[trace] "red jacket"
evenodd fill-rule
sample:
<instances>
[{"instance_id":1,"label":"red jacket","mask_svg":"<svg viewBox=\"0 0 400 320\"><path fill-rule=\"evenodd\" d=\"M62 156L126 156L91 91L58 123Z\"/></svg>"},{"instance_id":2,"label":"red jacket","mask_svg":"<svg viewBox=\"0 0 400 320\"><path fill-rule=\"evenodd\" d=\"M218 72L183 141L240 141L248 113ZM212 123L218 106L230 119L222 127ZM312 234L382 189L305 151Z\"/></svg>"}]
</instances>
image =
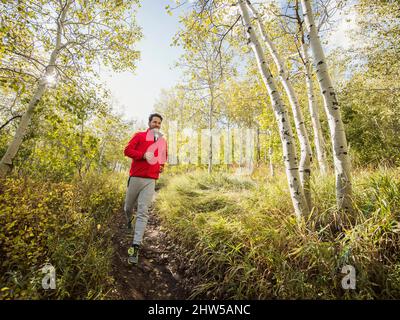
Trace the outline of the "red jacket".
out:
<instances>
[{"instance_id":1,"label":"red jacket","mask_svg":"<svg viewBox=\"0 0 400 320\"><path fill-rule=\"evenodd\" d=\"M129 142L124 151L125 156L132 158L132 162L130 170L130 176L159 179L160 167L163 167L167 159L167 145L165 139L161 136L155 143L153 133L148 128L145 132L136 132ZM143 157L146 152L153 152L154 157L150 162L143 158Z\"/></svg>"}]
</instances>

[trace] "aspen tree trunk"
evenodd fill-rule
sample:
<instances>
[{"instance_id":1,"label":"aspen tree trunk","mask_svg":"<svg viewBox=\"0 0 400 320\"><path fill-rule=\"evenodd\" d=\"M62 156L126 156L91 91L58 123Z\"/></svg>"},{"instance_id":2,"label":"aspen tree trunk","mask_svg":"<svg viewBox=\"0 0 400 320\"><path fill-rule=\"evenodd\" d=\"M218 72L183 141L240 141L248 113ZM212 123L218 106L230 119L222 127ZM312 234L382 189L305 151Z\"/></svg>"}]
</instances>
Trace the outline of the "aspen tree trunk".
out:
<instances>
[{"instance_id":1,"label":"aspen tree trunk","mask_svg":"<svg viewBox=\"0 0 400 320\"><path fill-rule=\"evenodd\" d=\"M303 21L300 17L299 11L298 2L296 2L296 7L295 11L298 24L299 28L301 43L301 52L302 56L301 59L303 63L305 71L305 76L307 92L308 104L313 129L314 137L314 142L320 171L324 176L327 172L327 164L326 159L325 144L322 132L317 101L315 99L314 91L314 87L312 79L312 68L308 52L309 48L305 40L303 25Z\"/></svg>"},{"instance_id":2,"label":"aspen tree trunk","mask_svg":"<svg viewBox=\"0 0 400 320\"><path fill-rule=\"evenodd\" d=\"M265 151L264 154L264 161L265 165L267 162L266 157L267 153Z\"/></svg>"},{"instance_id":3,"label":"aspen tree trunk","mask_svg":"<svg viewBox=\"0 0 400 320\"><path fill-rule=\"evenodd\" d=\"M324 146L325 145L320 121L318 109L318 105L315 99L313 82L312 79L312 72L308 54L308 46L304 41L302 44L302 49L305 65L306 82L307 92L309 111L311 116L311 120L314 134L314 141L316 152L318 162L321 173L325 175L327 173L327 169L326 154Z\"/></svg>"},{"instance_id":4,"label":"aspen tree trunk","mask_svg":"<svg viewBox=\"0 0 400 320\"><path fill-rule=\"evenodd\" d=\"M260 152L261 154L260 147L260 130L259 126L257 126L257 130L256 143L257 159L256 157L257 161L257 167L259 166L260 162Z\"/></svg>"},{"instance_id":5,"label":"aspen tree trunk","mask_svg":"<svg viewBox=\"0 0 400 320\"><path fill-rule=\"evenodd\" d=\"M269 164L271 177L275 176L274 175L274 168L272 160L273 150L271 146L270 146L268 150L269 160Z\"/></svg>"},{"instance_id":6,"label":"aspen tree trunk","mask_svg":"<svg viewBox=\"0 0 400 320\"><path fill-rule=\"evenodd\" d=\"M262 78L269 94L276 119L278 124L280 136L282 143L285 167L288 180L290 193L297 218L300 220L301 216L308 213L308 208L300 178L296 156L295 143L292 132L288 113L284 104L283 103L274 80L265 60L263 50L251 25L246 0L239 0L239 5L249 43L255 55Z\"/></svg>"},{"instance_id":7,"label":"aspen tree trunk","mask_svg":"<svg viewBox=\"0 0 400 320\"><path fill-rule=\"evenodd\" d=\"M210 108L209 129L209 146L208 163L208 174L211 174L212 170L212 117L212 108Z\"/></svg>"},{"instance_id":8,"label":"aspen tree trunk","mask_svg":"<svg viewBox=\"0 0 400 320\"><path fill-rule=\"evenodd\" d=\"M346 137L337 99L335 90L334 90L328 69L325 56L315 24L310 1L308 0L301 0L302 8L309 34L309 39L315 68L321 92L323 96L325 111L327 115L333 149L333 153L336 181L336 197L338 209L341 210L352 211L351 197L352 195L351 172L351 166Z\"/></svg>"},{"instance_id":9,"label":"aspen tree trunk","mask_svg":"<svg viewBox=\"0 0 400 320\"><path fill-rule=\"evenodd\" d=\"M280 80L284 88L289 99L289 101L293 113L295 126L300 145L300 149L301 151L300 156L299 169L300 177L307 203L310 209L312 206L311 201L310 182L311 170L312 152L307 132L305 126L304 118L300 106L298 99L293 86L290 80L290 76L275 46L269 37L262 23L258 13L249 0L247 0L246 3L256 21L263 40L265 42L270 53L278 70Z\"/></svg>"},{"instance_id":10,"label":"aspen tree trunk","mask_svg":"<svg viewBox=\"0 0 400 320\"><path fill-rule=\"evenodd\" d=\"M55 47L51 54L46 70L37 87L29 103L26 111L21 118L20 122L14 137L7 149L0 162L0 178L4 178L11 172L13 161L20 147L25 136L32 118L35 108L36 107L47 88L46 78L55 74L55 64L58 57L61 44L61 38L64 21L71 2L68 0L64 7L58 20L57 21L57 30Z\"/></svg>"},{"instance_id":11,"label":"aspen tree trunk","mask_svg":"<svg viewBox=\"0 0 400 320\"><path fill-rule=\"evenodd\" d=\"M212 162L213 156L212 151L213 153L212 146L212 119L214 102L213 99L213 93L211 89L211 97L209 115L209 145L208 164L208 174L211 174L212 170Z\"/></svg>"},{"instance_id":12,"label":"aspen tree trunk","mask_svg":"<svg viewBox=\"0 0 400 320\"><path fill-rule=\"evenodd\" d=\"M272 160L273 151L272 144L271 132L272 131L268 130L269 141L268 156L269 158L269 162L270 174L272 178L274 175L274 168Z\"/></svg>"}]
</instances>

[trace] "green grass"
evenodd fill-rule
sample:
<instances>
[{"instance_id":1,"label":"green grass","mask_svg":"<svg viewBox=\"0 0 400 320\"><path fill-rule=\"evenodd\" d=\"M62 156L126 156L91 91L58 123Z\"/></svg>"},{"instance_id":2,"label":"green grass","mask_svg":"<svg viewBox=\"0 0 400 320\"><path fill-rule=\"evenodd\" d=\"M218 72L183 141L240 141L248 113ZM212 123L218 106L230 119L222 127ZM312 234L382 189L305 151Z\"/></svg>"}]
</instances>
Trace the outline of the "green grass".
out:
<instances>
[{"instance_id":1,"label":"green grass","mask_svg":"<svg viewBox=\"0 0 400 320\"><path fill-rule=\"evenodd\" d=\"M297 224L287 188L287 181L284 175L266 179L256 174L253 180L230 176L219 173L209 176L204 173L193 173L166 178L158 197L157 208L164 224L170 231L185 254L189 273L199 275L197 285L192 294L193 298L203 296L233 299L348 299L367 299L400 298L400 226L399 222L400 204L400 176L398 170L358 171L354 177L354 197L355 213L350 217L337 213L335 207L334 177L315 176L312 185L315 207L301 225ZM341 286L341 269L346 263L356 267L357 277L356 290L344 290Z\"/></svg>"}]
</instances>

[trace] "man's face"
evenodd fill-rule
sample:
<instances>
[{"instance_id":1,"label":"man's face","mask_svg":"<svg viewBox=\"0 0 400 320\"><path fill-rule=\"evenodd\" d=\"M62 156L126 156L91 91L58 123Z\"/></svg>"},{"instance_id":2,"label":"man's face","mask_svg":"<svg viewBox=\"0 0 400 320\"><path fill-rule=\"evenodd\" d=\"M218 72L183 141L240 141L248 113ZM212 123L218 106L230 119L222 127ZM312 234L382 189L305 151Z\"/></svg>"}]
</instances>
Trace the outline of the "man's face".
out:
<instances>
[{"instance_id":1,"label":"man's face","mask_svg":"<svg viewBox=\"0 0 400 320\"><path fill-rule=\"evenodd\" d=\"M158 117L154 116L150 122L149 123L149 128L152 129L156 128L159 129L161 128L161 124L162 120Z\"/></svg>"}]
</instances>

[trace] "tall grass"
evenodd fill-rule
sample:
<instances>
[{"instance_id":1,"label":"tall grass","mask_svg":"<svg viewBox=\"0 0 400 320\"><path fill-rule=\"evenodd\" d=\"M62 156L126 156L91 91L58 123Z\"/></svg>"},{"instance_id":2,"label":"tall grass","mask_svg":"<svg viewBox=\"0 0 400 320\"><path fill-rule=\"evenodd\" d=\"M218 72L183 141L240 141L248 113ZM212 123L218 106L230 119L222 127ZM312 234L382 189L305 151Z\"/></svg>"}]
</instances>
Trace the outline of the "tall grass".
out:
<instances>
[{"instance_id":1,"label":"tall grass","mask_svg":"<svg viewBox=\"0 0 400 320\"><path fill-rule=\"evenodd\" d=\"M400 226L399 222L400 204L400 179L398 170L375 170L355 173L354 184L354 203L356 210L349 219L335 211L334 176L315 176L312 187L315 207L299 226L296 222L287 188L286 177L282 174L272 178L250 179L230 176L219 173L209 176L203 172L172 176L158 194L157 208L164 224L171 231L187 262L187 274L196 274L196 285L191 298L200 297L238 299L348 299L369 299L400 298ZM341 272L343 266L348 264L356 267L356 290L343 290L341 283L344 276Z\"/></svg>"},{"instance_id":2,"label":"tall grass","mask_svg":"<svg viewBox=\"0 0 400 320\"><path fill-rule=\"evenodd\" d=\"M14 177L4 181L0 195L0 254L1 258L0 273L0 298L5 299L100 299L104 298L112 282L110 276L112 249L109 224L114 215L121 209L124 194L125 178L115 174L93 175L68 183L62 182L38 181L27 178L23 179ZM56 290L45 290L41 287L44 275L40 269L49 262L56 270Z\"/></svg>"}]
</instances>

